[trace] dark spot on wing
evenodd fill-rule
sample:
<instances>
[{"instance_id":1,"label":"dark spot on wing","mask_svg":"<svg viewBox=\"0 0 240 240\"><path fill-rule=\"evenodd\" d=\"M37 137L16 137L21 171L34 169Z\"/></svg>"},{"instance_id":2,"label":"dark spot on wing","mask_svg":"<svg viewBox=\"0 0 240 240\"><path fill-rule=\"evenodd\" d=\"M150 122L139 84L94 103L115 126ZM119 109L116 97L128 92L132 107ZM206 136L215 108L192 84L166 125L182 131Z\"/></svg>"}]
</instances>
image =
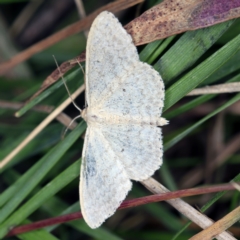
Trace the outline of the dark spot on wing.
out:
<instances>
[{"instance_id":1,"label":"dark spot on wing","mask_svg":"<svg viewBox=\"0 0 240 240\"><path fill-rule=\"evenodd\" d=\"M96 161L94 153L94 151L91 145L89 144L86 156L85 157L86 167L85 165L85 170L86 184L88 185L90 178L95 176L97 174L96 165Z\"/></svg>"}]
</instances>

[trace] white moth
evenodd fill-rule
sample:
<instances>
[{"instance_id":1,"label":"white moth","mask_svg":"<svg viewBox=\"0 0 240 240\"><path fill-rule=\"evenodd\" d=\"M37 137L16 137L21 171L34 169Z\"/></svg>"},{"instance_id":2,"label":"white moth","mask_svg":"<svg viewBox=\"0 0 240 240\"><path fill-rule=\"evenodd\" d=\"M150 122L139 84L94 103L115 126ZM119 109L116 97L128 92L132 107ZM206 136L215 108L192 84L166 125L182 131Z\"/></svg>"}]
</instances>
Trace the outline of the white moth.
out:
<instances>
[{"instance_id":1,"label":"white moth","mask_svg":"<svg viewBox=\"0 0 240 240\"><path fill-rule=\"evenodd\" d=\"M162 112L164 97L164 84L159 74L149 65L140 61L135 47L130 36L112 13L106 12L101 12L94 21L89 33L86 52L86 74L85 78L86 92L86 104L87 108L82 111L81 115L88 125L85 137L82 159L80 183L80 197L81 209L84 219L91 228L97 228L109 217L113 214L125 198L132 185L131 180L141 181L148 178L161 166L163 153L161 131L159 127L168 124L166 120L160 117Z\"/></svg>"}]
</instances>

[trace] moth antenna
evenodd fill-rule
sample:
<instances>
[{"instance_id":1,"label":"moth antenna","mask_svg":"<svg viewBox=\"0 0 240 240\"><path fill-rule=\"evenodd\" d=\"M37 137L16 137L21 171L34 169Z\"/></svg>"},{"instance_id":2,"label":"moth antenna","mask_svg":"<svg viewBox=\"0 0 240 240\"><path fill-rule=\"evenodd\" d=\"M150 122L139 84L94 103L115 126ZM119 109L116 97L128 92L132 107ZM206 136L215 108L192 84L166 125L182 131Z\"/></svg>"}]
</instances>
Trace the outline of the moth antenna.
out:
<instances>
[{"instance_id":1,"label":"moth antenna","mask_svg":"<svg viewBox=\"0 0 240 240\"><path fill-rule=\"evenodd\" d=\"M85 72L83 68L81 63L77 60L77 62L82 71L82 72L84 76L84 79L86 77ZM86 103L85 101L85 108L87 104ZM85 82L86 82L86 81L85 80Z\"/></svg>"},{"instance_id":2,"label":"moth antenna","mask_svg":"<svg viewBox=\"0 0 240 240\"><path fill-rule=\"evenodd\" d=\"M61 137L62 141L63 140L66 134L69 129L69 128L76 119L81 118L81 115L78 115L78 116L71 120L71 121L65 130Z\"/></svg>"},{"instance_id":3,"label":"moth antenna","mask_svg":"<svg viewBox=\"0 0 240 240\"><path fill-rule=\"evenodd\" d=\"M76 109L78 109L80 112L81 114L82 111L83 110L79 108L73 99L68 88L65 80L62 73L61 72L60 68L58 64L54 55L53 56L54 60L56 64L60 74L63 82L70 98L72 102Z\"/></svg>"},{"instance_id":4,"label":"moth antenna","mask_svg":"<svg viewBox=\"0 0 240 240\"><path fill-rule=\"evenodd\" d=\"M80 67L82 71L84 76L85 76L85 73L83 68L80 62L78 60L77 62Z\"/></svg>"}]
</instances>

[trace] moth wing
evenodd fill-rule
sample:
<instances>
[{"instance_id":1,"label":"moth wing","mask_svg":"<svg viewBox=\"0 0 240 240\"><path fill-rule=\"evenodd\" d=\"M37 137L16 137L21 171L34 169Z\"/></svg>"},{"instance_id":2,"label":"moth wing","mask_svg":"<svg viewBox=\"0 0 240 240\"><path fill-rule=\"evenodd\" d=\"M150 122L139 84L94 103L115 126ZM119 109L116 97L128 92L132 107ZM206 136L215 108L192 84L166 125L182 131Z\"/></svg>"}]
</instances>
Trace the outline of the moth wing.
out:
<instances>
[{"instance_id":1,"label":"moth wing","mask_svg":"<svg viewBox=\"0 0 240 240\"><path fill-rule=\"evenodd\" d=\"M147 120L149 125L153 121L160 118L164 104L164 85L160 75L152 67L145 63L139 61L130 69L128 69L127 74L122 80L118 82L118 87L113 89L111 84L106 88L106 92L99 101L98 108L94 107L94 110L100 114L112 116L113 115L135 120L139 119L143 120Z\"/></svg>"},{"instance_id":2,"label":"moth wing","mask_svg":"<svg viewBox=\"0 0 240 240\"><path fill-rule=\"evenodd\" d=\"M112 13L104 11L96 17L91 27L88 37L86 51L86 72L85 76L86 92L86 100L89 107L94 107L98 108L100 100L109 85L118 85L118 80L123 79L126 74L128 69L132 67L139 59L138 54L131 37L122 26L116 17Z\"/></svg>"},{"instance_id":3,"label":"moth wing","mask_svg":"<svg viewBox=\"0 0 240 240\"><path fill-rule=\"evenodd\" d=\"M163 150L161 132L161 128L155 126L147 125L144 126L140 125L113 124L115 125L108 125L102 129L102 133L107 141L109 143L110 147L119 158L129 178L137 181L141 181L146 179L153 175L156 170L161 166L162 162Z\"/></svg>"},{"instance_id":4,"label":"moth wing","mask_svg":"<svg viewBox=\"0 0 240 240\"><path fill-rule=\"evenodd\" d=\"M97 228L109 217L114 213L126 196L132 185L125 171L124 167L119 160L119 158L99 130L93 127L88 127L85 138L81 168L80 187L80 197L81 209L84 219L91 228Z\"/></svg>"}]
</instances>

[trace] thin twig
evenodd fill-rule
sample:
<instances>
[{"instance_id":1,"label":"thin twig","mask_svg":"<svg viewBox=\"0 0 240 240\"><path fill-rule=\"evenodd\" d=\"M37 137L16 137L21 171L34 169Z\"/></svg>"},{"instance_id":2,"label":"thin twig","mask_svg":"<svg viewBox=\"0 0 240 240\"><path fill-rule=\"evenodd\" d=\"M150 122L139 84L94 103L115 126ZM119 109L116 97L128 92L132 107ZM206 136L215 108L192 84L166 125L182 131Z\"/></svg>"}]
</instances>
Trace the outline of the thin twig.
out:
<instances>
[{"instance_id":1,"label":"thin twig","mask_svg":"<svg viewBox=\"0 0 240 240\"><path fill-rule=\"evenodd\" d=\"M236 188L234 189L237 189L240 193L240 184L239 184L235 182L230 183Z\"/></svg>"},{"instance_id":2,"label":"thin twig","mask_svg":"<svg viewBox=\"0 0 240 240\"><path fill-rule=\"evenodd\" d=\"M239 206L231 212L218 221L213 224L209 227L197 234L189 239L190 240L214 239L216 236L217 235L226 230L230 227L240 219L240 206Z\"/></svg>"},{"instance_id":3,"label":"thin twig","mask_svg":"<svg viewBox=\"0 0 240 240\"><path fill-rule=\"evenodd\" d=\"M82 4L82 0L75 0L75 4L76 4L80 19L84 18L85 16L86 18L86 15L83 3Z\"/></svg>"},{"instance_id":4,"label":"thin twig","mask_svg":"<svg viewBox=\"0 0 240 240\"><path fill-rule=\"evenodd\" d=\"M229 83L214 85L201 88L198 88L193 90L186 95L187 96L201 95L210 94L216 94L227 93L240 92L240 82L236 82L232 83Z\"/></svg>"},{"instance_id":5,"label":"thin twig","mask_svg":"<svg viewBox=\"0 0 240 240\"><path fill-rule=\"evenodd\" d=\"M54 83L59 79L68 71L74 67L81 62L85 61L85 51L75 58L64 62L51 73L43 82L40 88L27 102L29 102L36 97L42 92Z\"/></svg>"},{"instance_id":6,"label":"thin twig","mask_svg":"<svg viewBox=\"0 0 240 240\"><path fill-rule=\"evenodd\" d=\"M72 99L68 98L46 118L22 141L15 149L0 162L0 169L1 169L13 159L26 145L42 131L45 127L61 113L71 102L71 100ZM79 89L78 89L72 94L72 98L75 99L79 94L83 92L84 88L83 84Z\"/></svg>"},{"instance_id":7,"label":"thin twig","mask_svg":"<svg viewBox=\"0 0 240 240\"><path fill-rule=\"evenodd\" d=\"M12 109L17 110L24 106L25 104L26 103L12 102L11 102L0 100L0 109ZM56 118L56 120L57 120L64 125L72 130L73 129L77 126L77 124L76 122L72 122L73 126L69 126L69 124L72 120L69 116L64 113L60 113ZM53 106L43 105L33 106L32 110L39 112L50 113L54 110L54 108Z\"/></svg>"},{"instance_id":8,"label":"thin twig","mask_svg":"<svg viewBox=\"0 0 240 240\"><path fill-rule=\"evenodd\" d=\"M75 0L75 3L77 7L78 12L80 19L82 19L86 17L86 14L82 0ZM84 33L84 34L87 39L88 34L88 30L85 30Z\"/></svg>"},{"instance_id":9,"label":"thin twig","mask_svg":"<svg viewBox=\"0 0 240 240\"><path fill-rule=\"evenodd\" d=\"M61 77L64 84L66 90L68 94L70 99L71 99L72 103L77 110L81 113L82 111L83 110L79 108L72 97L70 92L68 88L65 80L61 71L61 69L60 69L56 59L54 55L53 57L55 62Z\"/></svg>"},{"instance_id":10,"label":"thin twig","mask_svg":"<svg viewBox=\"0 0 240 240\"><path fill-rule=\"evenodd\" d=\"M167 202L185 216L192 221L202 228L204 229L208 227L213 224L213 221L211 220L203 214L198 211L180 198L175 198L177 199L167 200ZM169 190L167 189L153 178L150 178L146 180L141 182L145 187L155 194L161 194L169 192ZM224 232L215 237L219 240L231 240L236 239L228 233Z\"/></svg>"}]
</instances>

